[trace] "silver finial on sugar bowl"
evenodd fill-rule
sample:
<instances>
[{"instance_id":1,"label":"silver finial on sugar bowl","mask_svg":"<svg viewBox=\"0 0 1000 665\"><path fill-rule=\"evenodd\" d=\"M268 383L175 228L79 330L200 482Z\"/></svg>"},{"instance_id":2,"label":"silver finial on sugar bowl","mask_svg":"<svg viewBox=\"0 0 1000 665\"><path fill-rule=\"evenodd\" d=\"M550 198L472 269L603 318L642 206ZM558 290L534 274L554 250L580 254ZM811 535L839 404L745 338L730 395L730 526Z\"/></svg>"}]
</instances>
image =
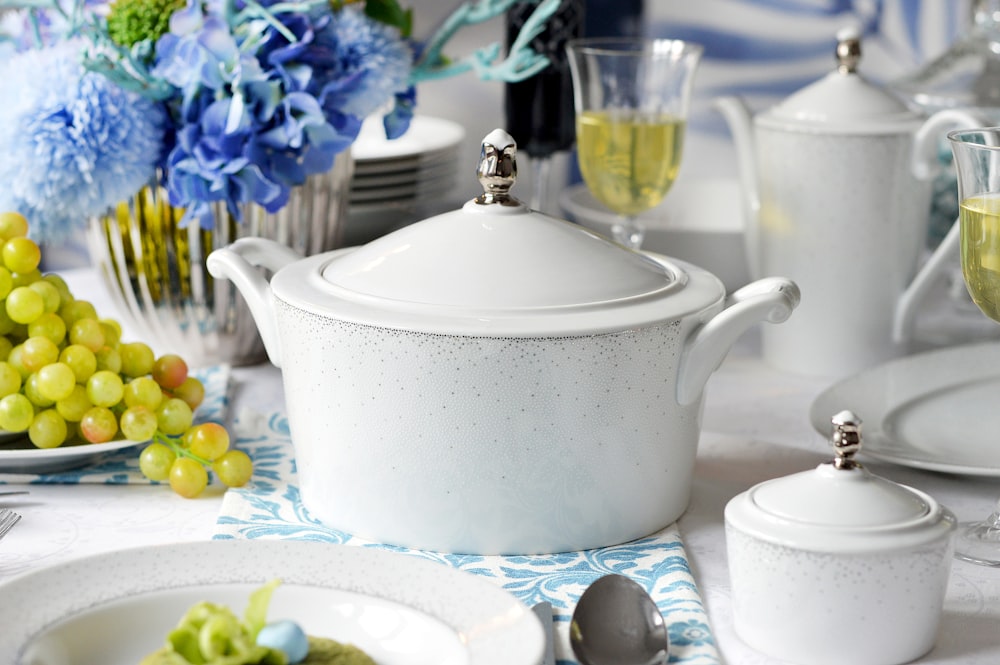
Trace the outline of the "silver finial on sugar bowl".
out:
<instances>
[{"instance_id":1,"label":"silver finial on sugar bowl","mask_svg":"<svg viewBox=\"0 0 1000 665\"><path fill-rule=\"evenodd\" d=\"M510 134L501 129L495 129L483 139L477 172L478 178L485 192L475 199L476 203L484 205L497 204L508 206L518 206L523 204L510 195L509 191L517 179L516 156L516 142Z\"/></svg>"},{"instance_id":2,"label":"silver finial on sugar bowl","mask_svg":"<svg viewBox=\"0 0 1000 665\"><path fill-rule=\"evenodd\" d=\"M838 31L836 36L837 40L836 55L838 63L838 71L843 74L855 73L861 56L861 50L860 31L855 27L846 27Z\"/></svg>"},{"instance_id":3,"label":"silver finial on sugar bowl","mask_svg":"<svg viewBox=\"0 0 1000 665\"><path fill-rule=\"evenodd\" d=\"M832 418L833 429L831 439L836 456L832 463L836 469L852 469L862 466L852 458L861 449L861 426L862 422L859 416L848 409L835 414Z\"/></svg>"}]
</instances>

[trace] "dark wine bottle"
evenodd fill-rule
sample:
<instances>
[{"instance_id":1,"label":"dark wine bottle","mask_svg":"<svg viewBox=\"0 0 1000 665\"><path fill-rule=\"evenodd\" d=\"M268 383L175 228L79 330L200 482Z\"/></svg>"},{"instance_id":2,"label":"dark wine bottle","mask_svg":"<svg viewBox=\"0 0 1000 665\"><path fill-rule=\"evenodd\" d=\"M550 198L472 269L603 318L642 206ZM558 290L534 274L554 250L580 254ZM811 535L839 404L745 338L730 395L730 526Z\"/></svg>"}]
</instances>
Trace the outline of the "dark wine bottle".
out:
<instances>
[{"instance_id":1,"label":"dark wine bottle","mask_svg":"<svg viewBox=\"0 0 1000 665\"><path fill-rule=\"evenodd\" d=\"M549 59L550 65L535 75L523 81L505 84L505 105L506 129L515 139L520 150L532 157L547 157L556 152L571 149L575 139L575 120L572 81L564 48L568 40L582 36L584 30L585 0L562 0L556 12L549 20L544 30L531 41L531 48ZM539 4L535 1L517 3L508 10L506 18L506 42L508 50L528 18Z\"/></svg>"}]
</instances>

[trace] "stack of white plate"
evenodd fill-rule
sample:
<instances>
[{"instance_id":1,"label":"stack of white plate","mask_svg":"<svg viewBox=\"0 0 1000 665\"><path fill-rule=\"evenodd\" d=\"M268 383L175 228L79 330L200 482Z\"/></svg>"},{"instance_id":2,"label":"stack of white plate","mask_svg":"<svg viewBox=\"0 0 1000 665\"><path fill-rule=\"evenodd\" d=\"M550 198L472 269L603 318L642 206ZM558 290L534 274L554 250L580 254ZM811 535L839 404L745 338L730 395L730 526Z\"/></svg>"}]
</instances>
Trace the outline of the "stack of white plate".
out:
<instances>
[{"instance_id":1,"label":"stack of white plate","mask_svg":"<svg viewBox=\"0 0 1000 665\"><path fill-rule=\"evenodd\" d=\"M432 204L441 200L454 189L458 172L460 146L465 134L462 125L443 119L417 115L412 120L408 131L398 139L386 140L381 117L374 116L366 120L358 137L351 149L355 164L349 204L349 223L346 232L346 244L358 244L406 223L414 221Z\"/></svg>"}]
</instances>

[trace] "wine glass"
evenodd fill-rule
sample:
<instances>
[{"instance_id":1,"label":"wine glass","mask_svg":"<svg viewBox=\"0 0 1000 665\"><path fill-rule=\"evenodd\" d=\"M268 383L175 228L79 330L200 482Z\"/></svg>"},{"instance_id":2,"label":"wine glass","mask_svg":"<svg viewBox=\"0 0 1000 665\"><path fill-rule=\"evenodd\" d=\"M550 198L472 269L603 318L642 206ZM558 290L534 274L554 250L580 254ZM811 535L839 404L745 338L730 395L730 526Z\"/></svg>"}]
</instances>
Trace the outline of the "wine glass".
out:
<instances>
[{"instance_id":1,"label":"wine glass","mask_svg":"<svg viewBox=\"0 0 1000 665\"><path fill-rule=\"evenodd\" d=\"M695 71L703 50L701 45L680 40L612 37L571 40L566 46L573 81L578 159L583 179L593 196L618 216L612 230L613 239L626 247L639 249L645 231L636 218L638 214L659 204L675 181L681 163L688 105Z\"/></svg>"},{"instance_id":2,"label":"wine glass","mask_svg":"<svg viewBox=\"0 0 1000 665\"><path fill-rule=\"evenodd\" d=\"M963 277L970 295L977 306L991 319L1000 323L1000 127L956 130L947 135L954 155L958 181L961 264ZM977 564L1000 567L1000 501L985 521L960 523L956 543L956 557Z\"/></svg>"}]
</instances>

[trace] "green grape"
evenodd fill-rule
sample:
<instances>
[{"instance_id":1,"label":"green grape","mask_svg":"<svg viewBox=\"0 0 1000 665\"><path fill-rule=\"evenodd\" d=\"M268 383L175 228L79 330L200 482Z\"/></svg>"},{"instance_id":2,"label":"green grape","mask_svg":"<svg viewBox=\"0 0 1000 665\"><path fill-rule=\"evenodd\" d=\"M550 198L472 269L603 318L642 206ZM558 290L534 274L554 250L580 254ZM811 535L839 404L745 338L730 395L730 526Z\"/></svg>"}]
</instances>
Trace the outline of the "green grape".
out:
<instances>
[{"instance_id":1,"label":"green grape","mask_svg":"<svg viewBox=\"0 0 1000 665\"><path fill-rule=\"evenodd\" d=\"M63 318L69 328L77 321L83 319L92 319L96 320L98 317L93 304L88 301L80 300L64 300L59 311L59 315Z\"/></svg>"},{"instance_id":2,"label":"green grape","mask_svg":"<svg viewBox=\"0 0 1000 665\"><path fill-rule=\"evenodd\" d=\"M28 221L22 214L12 211L0 212L0 239L7 240L16 237L22 237L27 236L29 227Z\"/></svg>"},{"instance_id":3,"label":"green grape","mask_svg":"<svg viewBox=\"0 0 1000 665\"><path fill-rule=\"evenodd\" d=\"M36 415L28 430L29 438L37 448L55 448L60 446L67 440L68 430L66 422L55 409L46 409Z\"/></svg>"},{"instance_id":4,"label":"green grape","mask_svg":"<svg viewBox=\"0 0 1000 665\"><path fill-rule=\"evenodd\" d=\"M22 394L16 393L0 398L0 428L12 432L22 432L28 429L34 418L34 408L29 399Z\"/></svg>"},{"instance_id":5,"label":"green grape","mask_svg":"<svg viewBox=\"0 0 1000 665\"><path fill-rule=\"evenodd\" d=\"M10 352L13 348L13 343L5 334L0 337L0 359L7 358ZM1 307L0 311L2 311Z\"/></svg>"},{"instance_id":6,"label":"green grape","mask_svg":"<svg viewBox=\"0 0 1000 665\"><path fill-rule=\"evenodd\" d=\"M47 397L40 392L38 388L38 373L32 373L24 382L22 389L24 396L28 398L31 403L37 407L46 408L54 405L55 401Z\"/></svg>"},{"instance_id":7,"label":"green grape","mask_svg":"<svg viewBox=\"0 0 1000 665\"><path fill-rule=\"evenodd\" d=\"M107 370L99 370L89 377L86 384L87 395L94 405L101 407L109 407L113 406L122 400L124 392L124 385L120 375Z\"/></svg>"},{"instance_id":8,"label":"green grape","mask_svg":"<svg viewBox=\"0 0 1000 665\"><path fill-rule=\"evenodd\" d=\"M194 410L198 408L204 399L205 391L204 386L201 381L194 377L189 376L182 384L172 391L174 396L183 400Z\"/></svg>"},{"instance_id":9,"label":"green grape","mask_svg":"<svg viewBox=\"0 0 1000 665\"><path fill-rule=\"evenodd\" d=\"M84 385L76 384L73 388L69 396L56 402L55 407L65 420L76 423L81 421L86 412L94 406L87 395Z\"/></svg>"},{"instance_id":10,"label":"green grape","mask_svg":"<svg viewBox=\"0 0 1000 665\"><path fill-rule=\"evenodd\" d=\"M49 282L39 279L27 285L29 288L37 292L42 298L44 305L44 311L48 313L56 313L59 309L61 302L60 294L57 288Z\"/></svg>"},{"instance_id":11,"label":"green grape","mask_svg":"<svg viewBox=\"0 0 1000 665\"><path fill-rule=\"evenodd\" d=\"M139 459L140 470L149 479L155 481L163 481L168 479L172 465L177 458L173 450L160 443L152 443L144 448Z\"/></svg>"},{"instance_id":12,"label":"green grape","mask_svg":"<svg viewBox=\"0 0 1000 665\"><path fill-rule=\"evenodd\" d=\"M28 273L37 269L41 259L41 251L37 243L27 237L19 236L7 240L0 251L5 265L12 273Z\"/></svg>"},{"instance_id":13,"label":"green grape","mask_svg":"<svg viewBox=\"0 0 1000 665\"><path fill-rule=\"evenodd\" d=\"M103 370L110 371L117 374L121 373L121 358L118 350L109 346L104 346L96 352L95 356L97 361L97 366L98 370Z\"/></svg>"},{"instance_id":14,"label":"green grape","mask_svg":"<svg viewBox=\"0 0 1000 665\"><path fill-rule=\"evenodd\" d=\"M152 375L158 384L167 390L171 390L181 386L188 375L188 368L186 362L179 356L175 354L166 354L156 359L154 363L152 371Z\"/></svg>"},{"instance_id":15,"label":"green grape","mask_svg":"<svg viewBox=\"0 0 1000 665\"><path fill-rule=\"evenodd\" d=\"M156 412L160 431L170 436L179 436L191 427L193 420L193 413L191 409L183 400L176 398L170 398L165 400L157 407Z\"/></svg>"},{"instance_id":16,"label":"green grape","mask_svg":"<svg viewBox=\"0 0 1000 665\"><path fill-rule=\"evenodd\" d=\"M4 307L0 307L0 334L7 336L13 332L18 324L13 320L7 312L5 305Z\"/></svg>"},{"instance_id":17,"label":"green grape","mask_svg":"<svg viewBox=\"0 0 1000 665\"><path fill-rule=\"evenodd\" d=\"M57 362L60 354L59 347L49 338L42 336L30 337L23 342L21 354L21 362L30 372L36 372L44 366Z\"/></svg>"},{"instance_id":18,"label":"green grape","mask_svg":"<svg viewBox=\"0 0 1000 665\"><path fill-rule=\"evenodd\" d=\"M135 441L144 441L152 439L156 432L158 425L157 416L153 410L143 405L136 405L128 408L120 415L119 428L127 439Z\"/></svg>"},{"instance_id":19,"label":"green grape","mask_svg":"<svg viewBox=\"0 0 1000 665\"><path fill-rule=\"evenodd\" d=\"M14 286L12 274L6 267L0 266L0 298L6 298Z\"/></svg>"},{"instance_id":20,"label":"green grape","mask_svg":"<svg viewBox=\"0 0 1000 665\"><path fill-rule=\"evenodd\" d=\"M92 350L95 354L101 350L105 345L105 340L104 333L97 318L82 318L73 322L69 327L69 340L71 344L80 344Z\"/></svg>"},{"instance_id":21,"label":"green grape","mask_svg":"<svg viewBox=\"0 0 1000 665\"><path fill-rule=\"evenodd\" d=\"M67 331L65 324L61 318L53 312L46 311L27 326L27 334L31 337L44 337L50 339L54 344L58 345L62 343L66 337Z\"/></svg>"},{"instance_id":22,"label":"green grape","mask_svg":"<svg viewBox=\"0 0 1000 665\"><path fill-rule=\"evenodd\" d=\"M85 439L92 443L102 443L112 440L118 432L118 421L113 411L107 408L99 406L94 406L86 411L80 421L80 430Z\"/></svg>"},{"instance_id":23,"label":"green grape","mask_svg":"<svg viewBox=\"0 0 1000 665\"><path fill-rule=\"evenodd\" d=\"M184 432L184 442L191 453L206 460L213 461L218 459L229 449L230 439L228 432L224 427L216 423L209 422L197 425Z\"/></svg>"},{"instance_id":24,"label":"green grape","mask_svg":"<svg viewBox=\"0 0 1000 665\"><path fill-rule=\"evenodd\" d=\"M12 272L12 280L14 288L21 286L28 287L35 282L41 280L42 275L39 270L36 269L28 272Z\"/></svg>"},{"instance_id":25,"label":"green grape","mask_svg":"<svg viewBox=\"0 0 1000 665\"><path fill-rule=\"evenodd\" d=\"M0 397L19 392L22 384L22 379L20 373L9 363L5 361L0 361Z\"/></svg>"},{"instance_id":26,"label":"green grape","mask_svg":"<svg viewBox=\"0 0 1000 665\"><path fill-rule=\"evenodd\" d=\"M106 345L117 349L121 342L122 330L120 324L112 319L105 318L98 321L104 334Z\"/></svg>"},{"instance_id":27,"label":"green grape","mask_svg":"<svg viewBox=\"0 0 1000 665\"><path fill-rule=\"evenodd\" d=\"M241 450L232 449L228 451L212 463L212 468L222 483L230 487L241 487L249 481L252 475L253 465L249 456Z\"/></svg>"},{"instance_id":28,"label":"green grape","mask_svg":"<svg viewBox=\"0 0 1000 665\"><path fill-rule=\"evenodd\" d=\"M26 286L17 286L8 294L5 304L7 313L13 322L27 324L38 318L44 311L44 302L41 295Z\"/></svg>"},{"instance_id":29,"label":"green grape","mask_svg":"<svg viewBox=\"0 0 1000 665\"><path fill-rule=\"evenodd\" d=\"M122 365L121 372L127 376L132 378L145 376L152 373L155 356L150 346L141 342L122 343L119 347L119 353L121 357Z\"/></svg>"},{"instance_id":30,"label":"green grape","mask_svg":"<svg viewBox=\"0 0 1000 665\"><path fill-rule=\"evenodd\" d=\"M60 310L63 305L74 301L72 294L66 282L60 275L53 273L50 273L43 275L42 280L52 284L57 290L60 296Z\"/></svg>"},{"instance_id":31,"label":"green grape","mask_svg":"<svg viewBox=\"0 0 1000 665\"><path fill-rule=\"evenodd\" d=\"M44 396L55 402L69 397L76 385L75 374L68 364L56 362L45 366L35 374L38 391Z\"/></svg>"},{"instance_id":32,"label":"green grape","mask_svg":"<svg viewBox=\"0 0 1000 665\"><path fill-rule=\"evenodd\" d=\"M97 370L97 361L94 352L82 345L68 345L60 352L59 361L68 365L73 371L76 377L77 383L85 383Z\"/></svg>"},{"instance_id":33,"label":"green grape","mask_svg":"<svg viewBox=\"0 0 1000 665\"><path fill-rule=\"evenodd\" d=\"M7 362L18 371L22 378L23 381L25 379L32 373L24 364L22 360L23 352L23 344L18 344L11 349L7 357Z\"/></svg>"},{"instance_id":34,"label":"green grape","mask_svg":"<svg viewBox=\"0 0 1000 665\"><path fill-rule=\"evenodd\" d=\"M199 495L207 485L207 472L201 463L186 457L178 457L171 466L169 474L169 483L174 492L186 498L193 498Z\"/></svg>"},{"instance_id":35,"label":"green grape","mask_svg":"<svg viewBox=\"0 0 1000 665\"><path fill-rule=\"evenodd\" d=\"M124 389L124 403L129 407L142 405L154 411L163 400L163 392L159 385L150 376L143 376L133 379L126 383Z\"/></svg>"}]
</instances>

